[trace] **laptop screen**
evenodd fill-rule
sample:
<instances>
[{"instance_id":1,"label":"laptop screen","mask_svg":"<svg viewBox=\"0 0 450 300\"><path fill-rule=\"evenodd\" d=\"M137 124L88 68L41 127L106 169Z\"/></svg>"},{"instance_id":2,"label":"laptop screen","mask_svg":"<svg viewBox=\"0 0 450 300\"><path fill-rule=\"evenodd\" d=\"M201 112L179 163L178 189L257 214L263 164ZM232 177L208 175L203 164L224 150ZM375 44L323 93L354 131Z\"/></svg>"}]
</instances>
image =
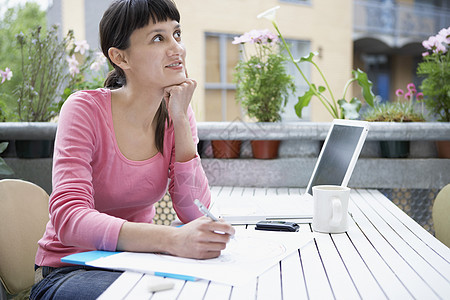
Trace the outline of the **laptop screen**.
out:
<instances>
[{"instance_id":1,"label":"laptop screen","mask_svg":"<svg viewBox=\"0 0 450 300\"><path fill-rule=\"evenodd\" d=\"M358 147L362 133L365 128L356 126L347 126L335 124L331 132L328 137L328 141L324 145L324 147L321 151L321 157L309 185L308 193L312 195L312 187L318 185L340 185L342 184L351 163L355 151Z\"/></svg>"}]
</instances>

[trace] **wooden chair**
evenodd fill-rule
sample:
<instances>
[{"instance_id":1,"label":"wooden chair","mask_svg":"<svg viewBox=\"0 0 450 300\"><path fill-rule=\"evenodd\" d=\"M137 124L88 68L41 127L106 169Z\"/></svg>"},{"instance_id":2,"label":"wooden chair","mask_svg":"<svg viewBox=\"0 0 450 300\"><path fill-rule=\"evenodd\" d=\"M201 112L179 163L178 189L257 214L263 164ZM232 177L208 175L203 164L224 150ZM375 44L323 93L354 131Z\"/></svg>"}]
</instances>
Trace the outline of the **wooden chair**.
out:
<instances>
[{"instance_id":1,"label":"wooden chair","mask_svg":"<svg viewBox=\"0 0 450 300\"><path fill-rule=\"evenodd\" d=\"M49 219L48 202L49 196L43 189L32 183L25 181L13 179L0 180L0 293L0 299L6 299L6 293L13 295L28 289L34 284L34 261L37 249L37 241L42 237L45 230L45 226Z\"/></svg>"},{"instance_id":2,"label":"wooden chair","mask_svg":"<svg viewBox=\"0 0 450 300\"><path fill-rule=\"evenodd\" d=\"M432 216L434 224L435 235L441 242L450 247L450 184L447 184L438 194L435 199L432 210Z\"/></svg>"}]
</instances>

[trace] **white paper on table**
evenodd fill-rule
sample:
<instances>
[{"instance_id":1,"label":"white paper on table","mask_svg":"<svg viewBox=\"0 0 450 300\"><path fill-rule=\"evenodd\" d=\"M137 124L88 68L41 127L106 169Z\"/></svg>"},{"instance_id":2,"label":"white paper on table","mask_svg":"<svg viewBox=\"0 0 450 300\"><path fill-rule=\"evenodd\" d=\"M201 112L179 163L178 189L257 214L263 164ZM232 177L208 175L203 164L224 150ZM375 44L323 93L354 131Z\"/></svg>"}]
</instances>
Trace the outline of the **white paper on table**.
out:
<instances>
[{"instance_id":1,"label":"white paper on table","mask_svg":"<svg viewBox=\"0 0 450 300\"><path fill-rule=\"evenodd\" d=\"M124 252L85 263L88 265L96 267L120 270L125 270L146 273L163 272L190 276L236 286L246 284L280 261L312 240L313 234L293 232L280 232L249 230L237 227L235 238L230 240L226 248L218 258L202 260L183 258L168 255L149 253Z\"/></svg>"}]
</instances>

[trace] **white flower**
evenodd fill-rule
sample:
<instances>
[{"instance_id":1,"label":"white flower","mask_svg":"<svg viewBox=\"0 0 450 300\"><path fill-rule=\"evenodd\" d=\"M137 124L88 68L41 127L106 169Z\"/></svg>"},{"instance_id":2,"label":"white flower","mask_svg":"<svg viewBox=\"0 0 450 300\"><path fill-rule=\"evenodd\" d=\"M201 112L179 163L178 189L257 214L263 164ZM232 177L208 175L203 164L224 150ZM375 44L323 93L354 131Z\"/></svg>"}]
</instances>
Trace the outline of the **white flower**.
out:
<instances>
[{"instance_id":1,"label":"white flower","mask_svg":"<svg viewBox=\"0 0 450 300\"><path fill-rule=\"evenodd\" d=\"M90 49L90 47L86 40L81 40L83 41L75 41L75 47L76 45L74 52L77 53L81 53L79 54L84 55L86 51Z\"/></svg>"},{"instance_id":2,"label":"white flower","mask_svg":"<svg viewBox=\"0 0 450 300\"><path fill-rule=\"evenodd\" d=\"M8 81L12 78L13 74L13 72L7 67L5 70L6 76L6 80L8 80Z\"/></svg>"},{"instance_id":3,"label":"white flower","mask_svg":"<svg viewBox=\"0 0 450 300\"><path fill-rule=\"evenodd\" d=\"M94 62L91 64L90 69L94 71L99 71L103 65L104 66L107 62L106 57L104 56L102 52L96 52L96 56Z\"/></svg>"},{"instance_id":4,"label":"white flower","mask_svg":"<svg viewBox=\"0 0 450 300\"><path fill-rule=\"evenodd\" d=\"M78 67L79 63L76 58L75 55L72 55L70 58L69 55L66 59L69 65L69 73L73 76L74 76L79 73L80 73L80 71Z\"/></svg>"},{"instance_id":5,"label":"white flower","mask_svg":"<svg viewBox=\"0 0 450 300\"><path fill-rule=\"evenodd\" d=\"M261 13L256 17L259 18L265 18L272 22L276 21L275 20L276 15L276 11L281 7L279 6L275 6L277 7L274 7Z\"/></svg>"},{"instance_id":6,"label":"white flower","mask_svg":"<svg viewBox=\"0 0 450 300\"><path fill-rule=\"evenodd\" d=\"M5 71L0 70L0 74L1 80L0 84L4 83L7 79L8 81L12 78L13 74L11 70L7 67L5 70Z\"/></svg>"}]
</instances>

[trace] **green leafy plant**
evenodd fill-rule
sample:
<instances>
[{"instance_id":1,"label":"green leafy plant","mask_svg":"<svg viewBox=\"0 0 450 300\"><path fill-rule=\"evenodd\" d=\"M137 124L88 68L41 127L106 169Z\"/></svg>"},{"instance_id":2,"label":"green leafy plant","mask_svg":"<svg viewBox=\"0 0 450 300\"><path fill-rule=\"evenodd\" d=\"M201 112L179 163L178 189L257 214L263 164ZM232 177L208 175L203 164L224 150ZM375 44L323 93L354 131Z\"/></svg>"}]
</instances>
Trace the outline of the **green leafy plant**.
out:
<instances>
[{"instance_id":1,"label":"green leafy plant","mask_svg":"<svg viewBox=\"0 0 450 300\"><path fill-rule=\"evenodd\" d=\"M450 63L448 51L450 40L450 27L448 28L444 28L436 35L431 37L423 42L422 45L428 50L422 54L423 58L423 62L419 63L417 70L417 75L425 77L421 85L421 88L425 97L425 105L433 115L437 117L438 121L450 122Z\"/></svg>"},{"instance_id":2,"label":"green leafy plant","mask_svg":"<svg viewBox=\"0 0 450 300\"><path fill-rule=\"evenodd\" d=\"M298 97L298 102L295 106L295 110L298 117L302 118L302 110L309 105L312 98L316 96L333 118L340 119L355 119L359 117L359 112L362 106L361 102L358 98L354 97L348 101L346 99L348 90L351 84L355 82L362 88L362 92L364 99L369 106L373 107L374 96L372 89L372 83L368 78L366 73L359 69L352 71L352 77L346 83L342 97L338 99L334 95L323 73L317 64L312 60L318 53L312 52L307 56L297 59L294 58L285 40L278 27L276 20L276 11L279 7L279 5L258 15L258 18L265 18L270 21L276 30L289 55L290 59L294 64L296 68L309 87L309 90L305 92L302 96ZM309 81L299 66L301 62L310 62L317 70L326 86L317 86ZM328 96L324 93L328 90Z\"/></svg>"},{"instance_id":3,"label":"green leafy plant","mask_svg":"<svg viewBox=\"0 0 450 300\"><path fill-rule=\"evenodd\" d=\"M95 88L103 86L95 76L95 72L103 73L106 60L103 55L89 50L89 45L84 41L76 41L72 30L61 40L58 37L58 28L55 24L47 33L42 34L42 29L39 25L27 35L21 33L16 36L22 59L21 71L24 79L17 87L15 93L18 98L17 103L17 117L18 121L35 122L45 122L49 121L58 115L63 103L72 92L85 88Z\"/></svg>"},{"instance_id":4,"label":"green leafy plant","mask_svg":"<svg viewBox=\"0 0 450 300\"><path fill-rule=\"evenodd\" d=\"M17 121L17 98L14 92L23 79L22 73L20 72L21 66L21 57L20 50L16 42L16 35L22 32L28 32L30 29L35 28L39 25L43 27L42 32L47 30L46 12L40 8L38 3L30 1L23 1L20 3L16 1L14 5L5 5L2 9L3 13L0 16L0 69L8 68L14 72L14 76L9 80L5 81L0 87L1 117L1 121ZM11 0L9 4L13 4Z\"/></svg>"},{"instance_id":5,"label":"green leafy plant","mask_svg":"<svg viewBox=\"0 0 450 300\"><path fill-rule=\"evenodd\" d=\"M14 172L6 163L3 158L0 157L0 175L7 176L9 176L14 174ZM3 142L1 143L0 144L0 154L4 152L6 149L8 145L8 142Z\"/></svg>"},{"instance_id":6,"label":"green leafy plant","mask_svg":"<svg viewBox=\"0 0 450 300\"><path fill-rule=\"evenodd\" d=\"M259 122L276 122L281 120L281 113L287 102L290 93L295 92L295 86L293 78L287 74L285 63L287 59L281 54L277 36L267 30L253 30L235 38L233 44L254 44L255 48L255 54L247 57L245 50L241 50L245 57L235 67L234 79L237 84L236 99L246 111L248 116L252 118L256 118Z\"/></svg>"},{"instance_id":7,"label":"green leafy plant","mask_svg":"<svg viewBox=\"0 0 450 300\"><path fill-rule=\"evenodd\" d=\"M57 26L53 26L46 34L41 34L42 27L38 26L28 34L21 33L16 36L22 59L21 72L23 76L23 81L18 85L15 93L18 97L17 104L17 116L19 121L34 122L45 122L49 121L59 113L58 109L62 104L60 92L69 79L69 74L67 71L66 50L74 39L72 30L61 42L58 38Z\"/></svg>"},{"instance_id":8,"label":"green leafy plant","mask_svg":"<svg viewBox=\"0 0 450 300\"><path fill-rule=\"evenodd\" d=\"M421 122L425 121L423 114L423 106L422 108L422 112L416 112L416 103L420 101L423 105L423 93L417 93L416 86L412 83L407 84L407 90L406 94L401 88L396 91L397 101L393 102L377 103L366 111L362 116L363 119L367 121L378 122Z\"/></svg>"}]
</instances>

